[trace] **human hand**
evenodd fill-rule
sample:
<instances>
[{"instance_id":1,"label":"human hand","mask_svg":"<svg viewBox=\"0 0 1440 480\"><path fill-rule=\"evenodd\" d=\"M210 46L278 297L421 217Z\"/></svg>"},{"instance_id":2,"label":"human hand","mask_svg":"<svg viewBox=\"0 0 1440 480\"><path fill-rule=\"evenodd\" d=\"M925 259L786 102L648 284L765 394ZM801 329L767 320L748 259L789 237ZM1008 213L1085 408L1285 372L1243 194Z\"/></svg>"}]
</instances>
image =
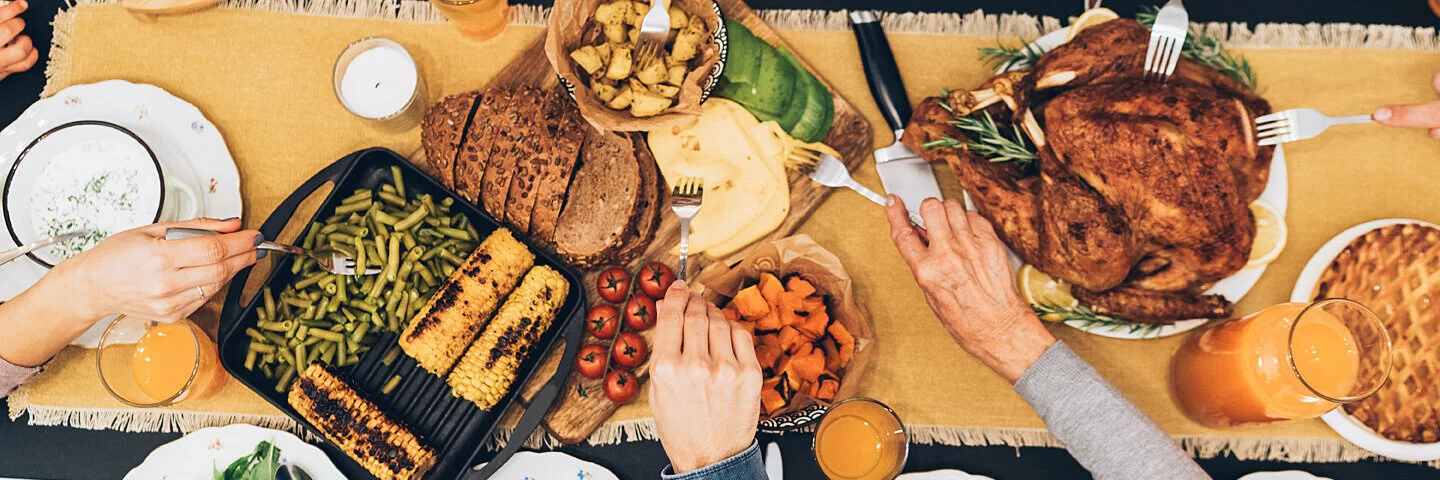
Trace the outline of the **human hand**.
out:
<instances>
[{"instance_id":1,"label":"human hand","mask_svg":"<svg viewBox=\"0 0 1440 480\"><path fill-rule=\"evenodd\" d=\"M165 322L172 322L185 318L198 309L240 270L257 262L257 246L264 238L255 230L242 230L241 220L196 219L188 221L150 225L112 235L91 249L60 264L56 272L68 277L79 291L85 292L88 300L84 316L90 320L116 313ZM179 240L164 240L165 230L170 227L196 228L220 232L220 235Z\"/></svg>"},{"instance_id":2,"label":"human hand","mask_svg":"<svg viewBox=\"0 0 1440 480\"><path fill-rule=\"evenodd\" d=\"M1375 121L1383 125L1399 127L1427 128L1431 138L1440 139L1440 101L1433 101L1425 104L1407 105L1391 105L1378 109L1372 116ZM1440 93L1440 72L1432 76L1432 86L1439 95Z\"/></svg>"},{"instance_id":3,"label":"human hand","mask_svg":"<svg viewBox=\"0 0 1440 480\"><path fill-rule=\"evenodd\" d=\"M24 20L18 16L28 8L28 0L16 0L0 7L0 81L12 73L23 72L33 67L38 60L38 52L35 48L30 37L22 34L25 24Z\"/></svg>"},{"instance_id":4,"label":"human hand","mask_svg":"<svg viewBox=\"0 0 1440 480\"><path fill-rule=\"evenodd\" d=\"M660 439L676 474L686 473L722 461L746 450L754 441L760 410L761 370L754 352L753 336L724 317L718 308L704 300L682 281L674 282L658 306L655 345L652 355L650 401Z\"/></svg>"},{"instance_id":5,"label":"human hand","mask_svg":"<svg viewBox=\"0 0 1440 480\"><path fill-rule=\"evenodd\" d=\"M931 308L958 344L1012 383L1055 341L1019 294L1006 251L990 223L976 212L966 210L958 200L926 199L919 210L927 228L924 236L910 224L903 201L893 194L885 210L890 223L892 240L914 275Z\"/></svg>"}]
</instances>

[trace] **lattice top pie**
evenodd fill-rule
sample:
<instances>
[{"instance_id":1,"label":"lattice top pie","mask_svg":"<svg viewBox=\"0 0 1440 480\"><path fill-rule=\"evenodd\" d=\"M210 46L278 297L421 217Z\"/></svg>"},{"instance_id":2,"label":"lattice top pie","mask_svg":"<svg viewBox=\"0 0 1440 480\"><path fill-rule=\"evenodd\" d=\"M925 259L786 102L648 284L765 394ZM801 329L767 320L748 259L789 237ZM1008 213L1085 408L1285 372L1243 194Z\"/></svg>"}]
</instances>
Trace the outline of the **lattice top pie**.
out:
<instances>
[{"instance_id":1,"label":"lattice top pie","mask_svg":"<svg viewBox=\"0 0 1440 480\"><path fill-rule=\"evenodd\" d=\"M1387 383L1369 399L1343 406L1348 413L1386 438L1405 442L1428 443L1440 441L1440 336L1440 229L1411 224L1388 226L1368 232L1350 243L1332 262L1320 278L1314 298L1347 298L1363 304L1375 312L1385 324L1392 338L1393 367Z\"/></svg>"}]
</instances>

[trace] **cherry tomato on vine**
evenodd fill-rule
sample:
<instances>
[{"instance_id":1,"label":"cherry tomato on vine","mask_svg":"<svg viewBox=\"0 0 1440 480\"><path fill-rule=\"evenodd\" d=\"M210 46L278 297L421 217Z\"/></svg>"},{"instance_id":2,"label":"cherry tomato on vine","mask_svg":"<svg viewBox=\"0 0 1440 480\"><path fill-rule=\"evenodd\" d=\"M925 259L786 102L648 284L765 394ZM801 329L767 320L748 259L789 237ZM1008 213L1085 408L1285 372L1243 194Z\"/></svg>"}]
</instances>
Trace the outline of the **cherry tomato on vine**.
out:
<instances>
[{"instance_id":1,"label":"cherry tomato on vine","mask_svg":"<svg viewBox=\"0 0 1440 480\"><path fill-rule=\"evenodd\" d=\"M620 334L613 347L611 353L614 363L627 368L635 368L642 364L648 355L648 346L643 337L636 333L627 331Z\"/></svg>"},{"instance_id":2,"label":"cherry tomato on vine","mask_svg":"<svg viewBox=\"0 0 1440 480\"><path fill-rule=\"evenodd\" d=\"M588 332L597 338L604 339L612 339L618 330L620 322L620 313L616 307L603 304L592 307L588 313L586 319L586 327Z\"/></svg>"},{"instance_id":3,"label":"cherry tomato on vine","mask_svg":"<svg viewBox=\"0 0 1440 480\"><path fill-rule=\"evenodd\" d=\"M667 265L657 262L648 262L638 273L638 289L646 295L653 299L662 299L670 286L677 279L674 273Z\"/></svg>"},{"instance_id":4,"label":"cherry tomato on vine","mask_svg":"<svg viewBox=\"0 0 1440 480\"><path fill-rule=\"evenodd\" d=\"M656 321L655 315L656 311L656 304L654 300L647 296L643 295L634 295L625 304L624 319L625 323L628 328L635 331L644 331L654 326Z\"/></svg>"},{"instance_id":5,"label":"cherry tomato on vine","mask_svg":"<svg viewBox=\"0 0 1440 480\"><path fill-rule=\"evenodd\" d=\"M601 298L612 303L619 303L624 301L629 292L632 281L632 277L628 271L620 267L612 267L602 272L597 278L597 291Z\"/></svg>"},{"instance_id":6,"label":"cherry tomato on vine","mask_svg":"<svg viewBox=\"0 0 1440 480\"><path fill-rule=\"evenodd\" d=\"M607 346L595 344L596 345L586 345L579 350L576 362L576 368L580 374L588 378L597 379L604 376L606 366L607 350Z\"/></svg>"}]
</instances>

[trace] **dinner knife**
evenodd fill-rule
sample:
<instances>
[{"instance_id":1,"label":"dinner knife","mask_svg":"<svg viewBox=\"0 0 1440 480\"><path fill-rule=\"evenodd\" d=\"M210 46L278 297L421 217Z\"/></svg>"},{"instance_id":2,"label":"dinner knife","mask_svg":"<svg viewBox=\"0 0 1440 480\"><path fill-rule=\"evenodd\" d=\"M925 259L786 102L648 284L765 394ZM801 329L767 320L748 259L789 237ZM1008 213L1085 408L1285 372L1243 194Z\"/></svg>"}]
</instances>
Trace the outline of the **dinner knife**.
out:
<instances>
[{"instance_id":1,"label":"dinner knife","mask_svg":"<svg viewBox=\"0 0 1440 480\"><path fill-rule=\"evenodd\" d=\"M886 193L898 195L912 213L918 213L921 201L926 198L943 198L931 165L901 142L903 130L911 115L911 107L897 65L878 17L872 11L852 11L850 16L870 90L884 118L894 133L894 144L875 150L876 167Z\"/></svg>"},{"instance_id":2,"label":"dinner knife","mask_svg":"<svg viewBox=\"0 0 1440 480\"><path fill-rule=\"evenodd\" d=\"M75 230L42 240L0 253L0 265L4 265L18 258L36 250L58 243L70 240L79 236L87 232L87 230Z\"/></svg>"}]
</instances>

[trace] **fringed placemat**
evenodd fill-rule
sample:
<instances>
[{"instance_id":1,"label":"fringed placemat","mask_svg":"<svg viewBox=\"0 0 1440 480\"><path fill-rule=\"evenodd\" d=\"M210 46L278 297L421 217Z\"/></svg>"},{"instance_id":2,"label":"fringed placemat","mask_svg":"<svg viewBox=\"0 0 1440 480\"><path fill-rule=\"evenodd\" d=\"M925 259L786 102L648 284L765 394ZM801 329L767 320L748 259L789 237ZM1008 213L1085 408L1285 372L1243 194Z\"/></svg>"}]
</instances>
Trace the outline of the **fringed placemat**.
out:
<instances>
[{"instance_id":1,"label":"fringed placemat","mask_svg":"<svg viewBox=\"0 0 1440 480\"><path fill-rule=\"evenodd\" d=\"M512 6L513 26L497 39L478 43L463 38L426 2L378 0L328 1L229 0L219 8L143 24L107 0L84 0L57 16L46 95L72 85L116 78L157 85L197 105L225 136L242 174L247 224L257 226L280 201L315 170L352 151L377 145L408 153L419 148L418 133L384 134L348 114L335 102L330 80L334 60L347 43L366 36L387 36L415 51L433 98L479 88L541 33L546 11L535 7ZM861 393L892 405L910 427L912 442L952 445L1060 446L1028 406L1000 379L957 347L937 322L889 241L883 212L859 196L841 193L830 196L801 229L840 258L857 282L857 292L875 318L878 354ZM1329 237L1351 225L1375 218L1411 217L1440 223L1440 200L1432 180L1440 177L1440 145L1422 133L1371 126L1348 127L1286 148L1290 172L1289 247L1237 310L1241 314L1284 301L1304 261ZM1332 114L1361 114L1387 103L1431 101L1430 78L1440 63L1440 42L1433 28L1349 25L1208 24L1196 27L1241 50L1258 74L1261 92L1279 109L1310 106ZM1182 417L1169 395L1168 362L1181 338L1144 341L1106 339L1055 326L1055 332L1196 456L1295 461L1350 461L1373 456L1338 437L1318 420L1219 430L1207 429ZM28 412L31 423L140 431L184 431L239 421L277 427L294 427L268 404L236 385L215 399L163 411L119 408L99 387L91 353L73 349L59 356L45 373L10 399L12 419ZM1064 25L1059 18L977 12L965 14L886 14L883 20L913 101L944 88L976 86L993 72L979 61L977 49L1035 37ZM877 125L884 124L871 100L844 11L761 11L801 56ZM589 441L598 445L656 438L644 396L621 409ZM952 198L962 192L948 171L938 166L943 191ZM881 185L871 165L855 171L857 180L876 189ZM890 133L876 128L876 144L891 143ZM553 445L553 440L536 436L532 445Z\"/></svg>"}]
</instances>

